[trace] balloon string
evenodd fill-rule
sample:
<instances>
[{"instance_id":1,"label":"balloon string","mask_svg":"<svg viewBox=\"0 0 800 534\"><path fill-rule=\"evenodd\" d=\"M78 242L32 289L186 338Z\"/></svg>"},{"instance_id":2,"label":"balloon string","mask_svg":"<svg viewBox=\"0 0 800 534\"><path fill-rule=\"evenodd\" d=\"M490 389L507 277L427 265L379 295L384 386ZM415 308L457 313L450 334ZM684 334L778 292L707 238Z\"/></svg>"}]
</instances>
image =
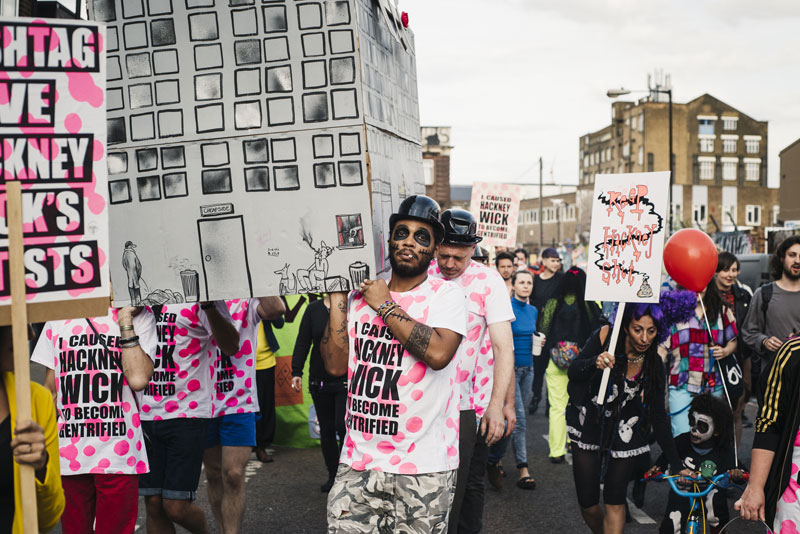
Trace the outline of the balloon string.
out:
<instances>
[{"instance_id":1,"label":"balloon string","mask_svg":"<svg viewBox=\"0 0 800 534\"><path fill-rule=\"evenodd\" d=\"M717 365L719 369L721 379L727 402L733 416L733 409L725 378L725 371L712 355L712 363ZM702 296L698 295L698 299L700 303L707 331L709 335L710 344L716 344L712 334L709 321L707 315ZM738 449L734 431L733 442L735 461L735 466L738 466Z\"/></svg>"}]
</instances>

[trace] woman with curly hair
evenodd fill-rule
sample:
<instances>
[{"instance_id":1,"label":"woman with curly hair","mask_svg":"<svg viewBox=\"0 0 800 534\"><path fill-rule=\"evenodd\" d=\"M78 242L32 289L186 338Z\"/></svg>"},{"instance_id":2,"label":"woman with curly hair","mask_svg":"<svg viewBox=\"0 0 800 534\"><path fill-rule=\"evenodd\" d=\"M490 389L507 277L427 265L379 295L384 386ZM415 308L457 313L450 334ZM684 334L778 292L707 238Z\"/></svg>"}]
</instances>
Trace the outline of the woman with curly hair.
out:
<instances>
[{"instance_id":1,"label":"woman with curly hair","mask_svg":"<svg viewBox=\"0 0 800 534\"><path fill-rule=\"evenodd\" d=\"M578 500L585 521L594 534L612 534L624 532L627 485L641 456L649 453L648 434L652 428L659 444L666 454L672 473L680 471L681 463L672 437L664 400L666 384L665 370L657 351L658 342L663 340L669 331L669 323L659 304L629 304L625 309L616 346L609 349L609 326L604 326L592 335L577 358L569 367L569 403L567 407L567 428L573 447L573 473ZM603 369L612 369L604 403L601 407L597 398ZM603 496L605 513L600 504L600 482L604 482Z\"/></svg>"}]
</instances>

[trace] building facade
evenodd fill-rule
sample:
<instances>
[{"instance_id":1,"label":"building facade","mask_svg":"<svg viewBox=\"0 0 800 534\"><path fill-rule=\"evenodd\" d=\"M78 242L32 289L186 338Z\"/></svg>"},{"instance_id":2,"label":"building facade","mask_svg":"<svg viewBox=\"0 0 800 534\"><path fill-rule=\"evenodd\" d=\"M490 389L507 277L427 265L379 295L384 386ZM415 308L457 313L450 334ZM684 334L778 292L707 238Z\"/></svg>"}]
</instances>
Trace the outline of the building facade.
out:
<instances>
[{"instance_id":1,"label":"building facade","mask_svg":"<svg viewBox=\"0 0 800 534\"><path fill-rule=\"evenodd\" d=\"M781 193L779 205L780 207L780 220L785 221L800 221L800 138L779 152L780 162L780 187Z\"/></svg>"},{"instance_id":2,"label":"building facade","mask_svg":"<svg viewBox=\"0 0 800 534\"><path fill-rule=\"evenodd\" d=\"M450 143L451 127L421 127L422 148L423 156L423 167L425 179L426 195L436 200L443 210L449 208L451 195L450 186L450 155L453 148Z\"/></svg>"},{"instance_id":3,"label":"building facade","mask_svg":"<svg viewBox=\"0 0 800 534\"><path fill-rule=\"evenodd\" d=\"M772 226L779 216L778 190L767 187L767 157L768 125L766 121L758 121L710 95L705 94L687 103L673 103L673 147L674 173L672 191L673 231L688 227L699 228L710 233L741 231L749 233L759 249L763 246L764 227ZM637 102L616 102L612 104L612 121L609 126L581 137L579 143L580 170L578 199L579 211L578 232L588 237L594 181L597 174L662 171L669 170L669 104L648 98Z\"/></svg>"},{"instance_id":4,"label":"building facade","mask_svg":"<svg viewBox=\"0 0 800 534\"><path fill-rule=\"evenodd\" d=\"M541 217L542 223L540 227L540 212L538 196L534 197L526 196L521 200L518 219L517 242L530 253L539 253L539 236L541 227L542 238L541 243L544 248L557 246L575 242L578 237L577 227L578 217L577 195L575 186L563 186L561 192L543 196L542 201Z\"/></svg>"}]
</instances>

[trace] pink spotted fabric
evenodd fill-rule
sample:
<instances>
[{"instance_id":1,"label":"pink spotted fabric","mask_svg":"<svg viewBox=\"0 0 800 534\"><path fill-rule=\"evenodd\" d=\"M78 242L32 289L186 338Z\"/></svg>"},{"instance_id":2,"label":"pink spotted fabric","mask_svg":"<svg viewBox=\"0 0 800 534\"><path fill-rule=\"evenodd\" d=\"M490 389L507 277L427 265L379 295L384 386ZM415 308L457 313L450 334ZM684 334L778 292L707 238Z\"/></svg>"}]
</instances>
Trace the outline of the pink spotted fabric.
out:
<instances>
[{"instance_id":1,"label":"pink spotted fabric","mask_svg":"<svg viewBox=\"0 0 800 534\"><path fill-rule=\"evenodd\" d=\"M789 484L783 494L778 500L775 518L773 525L776 534L800 534L800 484L798 484L798 471L800 471L800 429L795 438L792 456L792 463L791 474L789 478Z\"/></svg>"},{"instance_id":2,"label":"pink spotted fabric","mask_svg":"<svg viewBox=\"0 0 800 534\"><path fill-rule=\"evenodd\" d=\"M179 418L210 418L212 413L212 396L214 365L217 351L206 314L200 307L199 303L165 305L156 316L156 327L159 341L153 378L146 388L142 405L142 420L163 420ZM231 321L230 315L223 301L218 301L214 304L221 315Z\"/></svg>"},{"instance_id":3,"label":"pink spotted fabric","mask_svg":"<svg viewBox=\"0 0 800 534\"><path fill-rule=\"evenodd\" d=\"M456 381L460 390L460 410L475 410L477 416L482 416L489 404L493 386L493 370L494 359L491 341L488 330L488 325L504 321L514 321L515 317L504 281L497 271L473 260L462 275L452 280L461 287L467 299L467 333L463 339L456 359L457 365ZM428 272L431 277L443 279L443 275L434 259Z\"/></svg>"},{"instance_id":4,"label":"pink spotted fabric","mask_svg":"<svg viewBox=\"0 0 800 534\"><path fill-rule=\"evenodd\" d=\"M141 393L134 394L123 375L119 344L120 332L117 322L116 310L110 310L107 316L90 319L99 335L95 334L86 319L78 319L47 322L32 355L32 360L54 371L57 391L58 424L61 476L84 474L137 474L149 472L149 467L144 445L137 402L141 403ZM154 316L146 307L133 320L134 331L144 352L153 359L157 346Z\"/></svg>"},{"instance_id":5,"label":"pink spotted fabric","mask_svg":"<svg viewBox=\"0 0 800 534\"><path fill-rule=\"evenodd\" d=\"M376 470L404 474L418 474L452 470L458 468L459 391L455 384L456 364L452 362L442 370L435 371L405 350L359 292L352 291L348 300L349 347L347 433L340 461L357 470ZM410 317L430 327L447 329L462 335L466 332L466 312L463 292L453 282L428 277L419 287L407 292L390 295Z\"/></svg>"},{"instance_id":6,"label":"pink spotted fabric","mask_svg":"<svg viewBox=\"0 0 800 534\"><path fill-rule=\"evenodd\" d=\"M239 332L240 340L240 348L236 355L228 357L217 351L216 370L216 383L212 411L213 418L229 414L258 412L259 408L255 386L256 365L256 350L258 331L261 319L257 311L259 301L255 299L237 299L227 301L226 303L234 324Z\"/></svg>"}]
</instances>

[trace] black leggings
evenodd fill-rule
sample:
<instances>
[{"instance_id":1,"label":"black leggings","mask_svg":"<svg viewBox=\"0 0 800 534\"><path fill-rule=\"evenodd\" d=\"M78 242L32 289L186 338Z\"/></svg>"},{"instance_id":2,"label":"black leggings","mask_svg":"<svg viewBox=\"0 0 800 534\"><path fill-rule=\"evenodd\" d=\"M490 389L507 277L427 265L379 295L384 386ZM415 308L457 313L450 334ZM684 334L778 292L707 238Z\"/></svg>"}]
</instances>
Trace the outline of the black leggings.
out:
<instances>
[{"instance_id":1,"label":"black leggings","mask_svg":"<svg viewBox=\"0 0 800 534\"><path fill-rule=\"evenodd\" d=\"M312 397L320 427L320 440L323 457L330 477L335 477L337 470L341 451L346 431L345 422L346 414L347 388L344 381L324 382L322 388L318 385L308 385Z\"/></svg>"},{"instance_id":2,"label":"black leggings","mask_svg":"<svg viewBox=\"0 0 800 534\"><path fill-rule=\"evenodd\" d=\"M601 460L600 451L588 451L573 446L573 476L579 505L585 509L600 504L600 472ZM603 500L606 505L624 505L626 501L628 483L631 479L638 457L629 458L610 458L604 482Z\"/></svg>"}]
</instances>

